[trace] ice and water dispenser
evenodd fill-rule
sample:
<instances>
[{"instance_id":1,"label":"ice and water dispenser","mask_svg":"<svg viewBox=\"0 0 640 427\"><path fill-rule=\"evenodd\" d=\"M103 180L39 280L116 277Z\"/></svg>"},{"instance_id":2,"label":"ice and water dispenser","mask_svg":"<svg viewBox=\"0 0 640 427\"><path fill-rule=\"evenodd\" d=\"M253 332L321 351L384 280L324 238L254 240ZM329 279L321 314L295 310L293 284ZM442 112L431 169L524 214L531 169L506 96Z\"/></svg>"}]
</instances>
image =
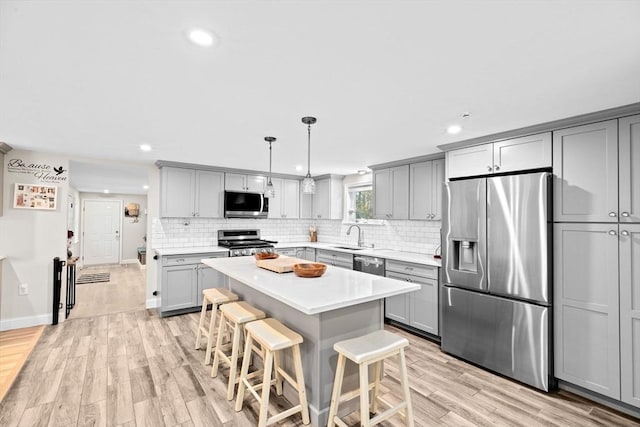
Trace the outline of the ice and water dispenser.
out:
<instances>
[{"instance_id":1,"label":"ice and water dispenser","mask_svg":"<svg viewBox=\"0 0 640 427\"><path fill-rule=\"evenodd\" d=\"M452 240L453 244L454 259L453 260L453 268L460 271L477 272L477 254L478 245L476 241L462 240Z\"/></svg>"}]
</instances>

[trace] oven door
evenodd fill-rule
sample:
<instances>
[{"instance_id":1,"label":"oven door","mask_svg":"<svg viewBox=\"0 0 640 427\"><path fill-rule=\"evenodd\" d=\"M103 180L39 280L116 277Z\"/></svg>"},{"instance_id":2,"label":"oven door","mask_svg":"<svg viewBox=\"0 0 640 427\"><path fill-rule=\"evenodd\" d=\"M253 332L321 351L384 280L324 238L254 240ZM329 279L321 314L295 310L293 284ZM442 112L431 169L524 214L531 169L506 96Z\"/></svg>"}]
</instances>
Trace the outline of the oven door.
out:
<instances>
[{"instance_id":1,"label":"oven door","mask_svg":"<svg viewBox=\"0 0 640 427\"><path fill-rule=\"evenodd\" d=\"M225 208L225 218L266 218L268 214L268 199L261 193L239 192L225 191Z\"/></svg>"}]
</instances>

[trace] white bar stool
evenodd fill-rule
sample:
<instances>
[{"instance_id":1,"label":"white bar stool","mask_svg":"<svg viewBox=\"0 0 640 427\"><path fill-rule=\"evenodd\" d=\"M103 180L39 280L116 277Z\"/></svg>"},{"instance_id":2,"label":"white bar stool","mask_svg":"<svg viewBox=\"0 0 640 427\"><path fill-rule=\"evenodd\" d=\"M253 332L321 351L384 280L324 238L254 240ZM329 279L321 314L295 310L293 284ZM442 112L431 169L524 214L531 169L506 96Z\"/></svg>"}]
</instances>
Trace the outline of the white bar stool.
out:
<instances>
[{"instance_id":1,"label":"white bar stool","mask_svg":"<svg viewBox=\"0 0 640 427\"><path fill-rule=\"evenodd\" d=\"M226 363L230 368L227 392L227 400L233 399L235 385L238 381L237 372L238 358L242 356L241 339L243 332L244 325L250 322L265 318L265 313L244 301L224 304L220 306L220 317L216 347L214 350L214 358L211 373L211 377L216 377L220 360ZM232 342L224 345L222 343L222 337L225 335L227 327L233 327L232 338ZM230 349L231 351L230 357L224 353Z\"/></svg>"},{"instance_id":2,"label":"white bar stool","mask_svg":"<svg viewBox=\"0 0 640 427\"><path fill-rule=\"evenodd\" d=\"M310 420L305 388L300 349L300 345L303 341L302 336L288 328L276 319L270 318L246 324L246 342L235 407L236 412L242 410L245 388L255 397L260 404L258 427L263 427L277 422L298 413L301 413L303 424L309 424ZM276 393L281 396L283 379L285 380L298 392L299 404L272 416L268 418L268 408L271 385L276 385ZM252 385L249 381L249 364L251 351L258 351L253 344L254 340L260 345L262 350L259 354L263 359L263 383ZM285 371L280 367L281 351L292 348L295 373L295 380ZM271 380L273 371L275 378ZM256 391L261 389L261 395Z\"/></svg>"},{"instance_id":3,"label":"white bar stool","mask_svg":"<svg viewBox=\"0 0 640 427\"><path fill-rule=\"evenodd\" d=\"M363 336L334 343L334 350L339 353L327 427L331 427L337 424L343 427L348 425L338 417L339 404L360 395L361 426L366 427L375 425L389 418L399 412L404 416L406 425L413 427L414 423L404 350L409 344L407 339L387 331L381 330ZM393 407L387 402L377 396L378 388L382 372L382 361L386 358L398 355L403 396L403 401ZM350 359L359 366L360 388L341 394L346 359ZM386 405L386 410L370 419L369 412L376 413L378 401ZM372 383L369 382L369 368L370 364L375 364L375 377ZM371 406L369 400L369 390L373 390Z\"/></svg>"},{"instance_id":4,"label":"white bar stool","mask_svg":"<svg viewBox=\"0 0 640 427\"><path fill-rule=\"evenodd\" d=\"M222 304L239 300L237 295L226 289L222 288L203 289L203 297L201 314L199 324L196 333L195 350L200 349L200 342L203 335L207 337L207 343L205 355L205 365L209 364L211 360L211 353L213 342L213 338L216 328L215 326L218 308ZM206 314L208 303L212 305L210 320L208 328L205 325Z\"/></svg>"}]
</instances>

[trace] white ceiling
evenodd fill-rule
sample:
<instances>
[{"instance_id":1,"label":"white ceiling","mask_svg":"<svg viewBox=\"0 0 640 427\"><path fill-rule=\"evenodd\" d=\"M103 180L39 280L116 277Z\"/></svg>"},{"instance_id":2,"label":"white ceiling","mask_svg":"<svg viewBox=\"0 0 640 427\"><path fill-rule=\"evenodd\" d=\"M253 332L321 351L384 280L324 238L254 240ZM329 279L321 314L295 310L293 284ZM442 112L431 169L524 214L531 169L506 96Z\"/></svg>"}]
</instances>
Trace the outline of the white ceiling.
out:
<instances>
[{"instance_id":1,"label":"white ceiling","mask_svg":"<svg viewBox=\"0 0 640 427\"><path fill-rule=\"evenodd\" d=\"M0 140L16 148L61 153L79 157L149 163L158 159L257 170L268 170L267 134L278 138L273 149L274 172L305 174L307 135L300 118L310 114L319 119L312 129L311 174L335 173L349 174L369 165L437 152L438 145L640 101L640 1L398 1L84 1L0 1ZM208 28L220 36L219 46L207 49L189 44L184 31L195 26ZM457 136L446 135L445 128L454 122L464 126ZM153 145L150 154L138 151L139 144ZM304 172L295 172L295 165L304 165ZM461 119L462 112L471 112L471 118Z\"/></svg>"}]
</instances>

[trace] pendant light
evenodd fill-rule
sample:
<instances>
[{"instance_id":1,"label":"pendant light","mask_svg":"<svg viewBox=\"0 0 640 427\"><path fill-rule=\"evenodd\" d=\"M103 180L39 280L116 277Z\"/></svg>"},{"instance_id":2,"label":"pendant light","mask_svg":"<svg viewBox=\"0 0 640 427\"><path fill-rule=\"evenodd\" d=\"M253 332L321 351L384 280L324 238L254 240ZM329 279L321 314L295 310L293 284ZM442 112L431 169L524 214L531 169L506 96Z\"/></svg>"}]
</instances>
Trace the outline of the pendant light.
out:
<instances>
[{"instance_id":1,"label":"pendant light","mask_svg":"<svg viewBox=\"0 0 640 427\"><path fill-rule=\"evenodd\" d=\"M303 117L302 122L308 126L308 170L306 175L302 183L302 190L304 194L315 194L315 182L311 176L310 171L310 146L311 124L316 123L317 119L314 117Z\"/></svg>"},{"instance_id":2,"label":"pendant light","mask_svg":"<svg viewBox=\"0 0 640 427\"><path fill-rule=\"evenodd\" d=\"M272 198L275 197L275 190L271 180L272 170L272 143L277 139L274 137L269 136L265 137L265 141L269 143L269 175L267 184L265 189L264 196L268 198Z\"/></svg>"}]
</instances>

